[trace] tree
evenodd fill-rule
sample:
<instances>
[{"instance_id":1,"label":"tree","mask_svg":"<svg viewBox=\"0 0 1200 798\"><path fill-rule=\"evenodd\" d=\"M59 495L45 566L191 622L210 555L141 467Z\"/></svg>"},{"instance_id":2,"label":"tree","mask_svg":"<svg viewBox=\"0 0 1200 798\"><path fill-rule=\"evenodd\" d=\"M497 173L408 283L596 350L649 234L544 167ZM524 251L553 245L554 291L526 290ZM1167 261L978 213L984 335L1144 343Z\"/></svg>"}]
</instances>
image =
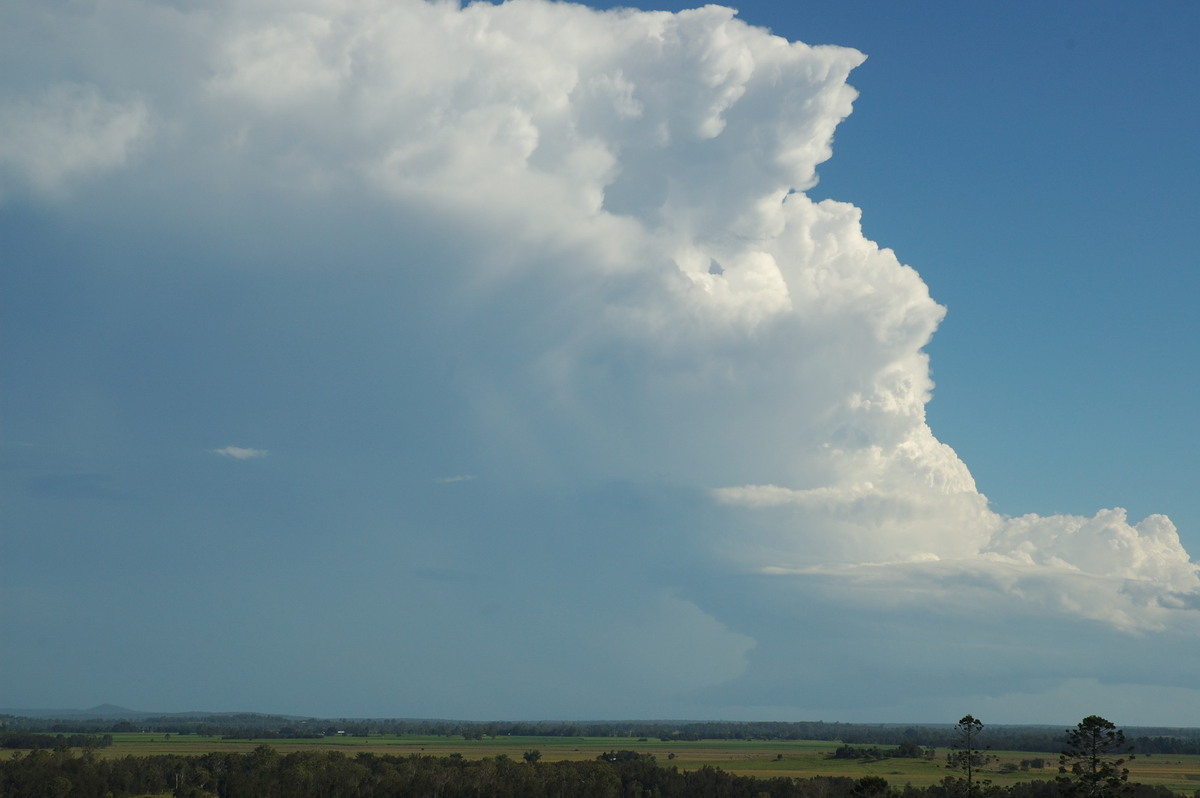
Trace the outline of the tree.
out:
<instances>
[{"instance_id":1,"label":"tree","mask_svg":"<svg viewBox=\"0 0 1200 798\"><path fill-rule=\"evenodd\" d=\"M962 770L966 777L966 792L967 798L977 795L982 784L977 784L975 778L976 772L992 759L991 755L986 755L980 747L980 738L985 724L969 714L960 719L955 729L958 744L949 757L950 766Z\"/></svg>"},{"instance_id":2,"label":"tree","mask_svg":"<svg viewBox=\"0 0 1200 798\"><path fill-rule=\"evenodd\" d=\"M1132 747L1126 744L1124 732L1109 721L1097 715L1085 717L1074 729L1066 730L1067 749L1060 755L1060 772L1069 773L1058 780L1069 788L1070 794L1078 796L1093 796L1116 795L1124 791L1128 777L1128 769L1121 766L1127 761L1126 755L1132 751Z\"/></svg>"},{"instance_id":3,"label":"tree","mask_svg":"<svg viewBox=\"0 0 1200 798\"><path fill-rule=\"evenodd\" d=\"M878 776L864 776L856 781L850 792L850 798L885 798L889 795L890 786L887 780Z\"/></svg>"},{"instance_id":4,"label":"tree","mask_svg":"<svg viewBox=\"0 0 1200 798\"><path fill-rule=\"evenodd\" d=\"M538 762L542 756L540 751L536 749L526 751L523 755L523 759L527 762L531 764Z\"/></svg>"}]
</instances>

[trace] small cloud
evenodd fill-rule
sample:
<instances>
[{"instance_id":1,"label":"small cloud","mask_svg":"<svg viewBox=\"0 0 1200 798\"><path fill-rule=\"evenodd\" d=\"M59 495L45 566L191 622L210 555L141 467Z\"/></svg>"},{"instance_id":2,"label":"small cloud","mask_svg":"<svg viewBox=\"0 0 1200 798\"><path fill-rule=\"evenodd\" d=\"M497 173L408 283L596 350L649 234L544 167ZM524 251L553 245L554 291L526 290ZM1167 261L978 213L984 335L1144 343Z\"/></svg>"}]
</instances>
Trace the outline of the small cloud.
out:
<instances>
[{"instance_id":1,"label":"small cloud","mask_svg":"<svg viewBox=\"0 0 1200 798\"><path fill-rule=\"evenodd\" d=\"M210 450L212 453L233 458L239 460L243 460L266 457L269 453L268 450L233 446L227 446L222 448Z\"/></svg>"},{"instance_id":2,"label":"small cloud","mask_svg":"<svg viewBox=\"0 0 1200 798\"><path fill-rule=\"evenodd\" d=\"M476 479L476 476L471 474L464 474L452 476L436 478L433 482L440 484L445 484L469 481Z\"/></svg>"}]
</instances>

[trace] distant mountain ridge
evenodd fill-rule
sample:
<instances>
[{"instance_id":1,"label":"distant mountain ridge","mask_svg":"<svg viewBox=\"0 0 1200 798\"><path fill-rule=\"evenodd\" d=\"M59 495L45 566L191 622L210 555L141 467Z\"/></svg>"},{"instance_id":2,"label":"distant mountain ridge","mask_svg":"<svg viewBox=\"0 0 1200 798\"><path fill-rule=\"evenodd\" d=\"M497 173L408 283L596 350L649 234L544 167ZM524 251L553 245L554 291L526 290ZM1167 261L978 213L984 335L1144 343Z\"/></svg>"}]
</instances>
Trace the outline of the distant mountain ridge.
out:
<instances>
[{"instance_id":1,"label":"distant mountain ridge","mask_svg":"<svg viewBox=\"0 0 1200 798\"><path fill-rule=\"evenodd\" d=\"M49 719L68 719L72 720L95 719L130 719L143 716L144 713L111 704L104 704L88 709L40 709L18 708L0 708L0 714L22 717Z\"/></svg>"},{"instance_id":2,"label":"distant mountain ridge","mask_svg":"<svg viewBox=\"0 0 1200 798\"><path fill-rule=\"evenodd\" d=\"M113 704L105 703L89 709L38 709L0 708L0 715L41 719L82 720L133 720L151 718L215 718L254 715L261 713L192 711L182 712L151 712L135 710ZM289 718L298 718L301 716L292 716L272 715L272 717Z\"/></svg>"}]
</instances>

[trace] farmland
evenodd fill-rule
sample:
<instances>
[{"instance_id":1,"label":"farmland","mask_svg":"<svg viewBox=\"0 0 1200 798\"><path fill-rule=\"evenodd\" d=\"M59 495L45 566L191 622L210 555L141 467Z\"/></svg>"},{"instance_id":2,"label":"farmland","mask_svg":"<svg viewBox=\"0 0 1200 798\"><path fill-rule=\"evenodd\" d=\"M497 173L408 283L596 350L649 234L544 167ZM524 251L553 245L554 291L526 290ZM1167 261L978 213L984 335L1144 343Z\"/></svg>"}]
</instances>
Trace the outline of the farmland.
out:
<instances>
[{"instance_id":1,"label":"farmland","mask_svg":"<svg viewBox=\"0 0 1200 798\"><path fill-rule=\"evenodd\" d=\"M709 766L736 774L761 778L831 776L858 778L877 775L895 786L926 787L958 773L945 766L947 749L938 749L932 759L888 758L875 760L830 758L839 743L827 741L710 740L686 741L623 737L498 736L475 740L435 735L335 735L305 739L230 739L190 734L114 733L112 746L96 751L101 758L158 755L192 755L249 752L264 744L281 753L337 750L351 755L363 752L397 756L420 755L448 757L455 754L471 760L500 757L520 761L527 751L538 751L542 762L589 761L608 751L631 750L654 756L659 765L687 771ZM1200 755L1146 755L1128 762L1131 781L1164 787L1189 796L1200 790ZM1011 751L991 751L995 759L979 776L999 786L1057 777L1057 756ZM1044 767L1021 767L1039 759L1044 760Z\"/></svg>"}]
</instances>

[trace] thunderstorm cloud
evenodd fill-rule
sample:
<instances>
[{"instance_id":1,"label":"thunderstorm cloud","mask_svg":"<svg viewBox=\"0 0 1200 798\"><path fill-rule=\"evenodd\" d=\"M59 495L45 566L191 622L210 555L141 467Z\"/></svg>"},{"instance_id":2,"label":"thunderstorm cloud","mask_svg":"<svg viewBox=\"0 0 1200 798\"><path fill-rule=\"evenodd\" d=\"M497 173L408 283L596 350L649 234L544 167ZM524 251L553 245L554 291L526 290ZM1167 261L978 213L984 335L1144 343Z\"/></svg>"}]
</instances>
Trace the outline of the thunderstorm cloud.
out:
<instances>
[{"instance_id":1,"label":"thunderstorm cloud","mask_svg":"<svg viewBox=\"0 0 1200 798\"><path fill-rule=\"evenodd\" d=\"M857 95L847 80L865 56L852 48L788 42L716 5L678 13L611 10L533 0L496 4L414 0L215 3L200 11L177 4L122 0L57 8L19 2L0 36L0 211L56 220L88 254L63 274L112 294L112 305L88 310L109 351L133 352L41 430L92 430L99 448L162 407L156 428L239 429L289 443L289 484L264 474L261 489L288 511L272 557L254 547L274 520L246 508L237 543L294 602L253 609L272 629L259 644L309 668L286 688L302 692L330 679L338 665L299 638L318 634L321 647L373 645L359 686L340 696L345 713L479 716L720 715L818 712L843 719L909 712L935 719L983 689L1033 708L1043 693L1065 707L1062 685L1127 683L1197 701L1182 670L1096 655L1087 673L1056 641L1062 629L1082 630L1078 647L1098 653L1136 644L1185 655L1199 625L1200 574L1167 517L999 515L925 417L933 387L926 348L945 314L916 270L867 237L855 205L807 196ZM345 584L332 601L377 608L373 630L338 625L336 611L295 585ZM275 688L248 677L244 693L199 695L226 705ZM922 685L901 699L873 687L890 675ZM126 392L136 357L151 377L141 399ZM420 675L424 699L392 683L395 670ZM267 457L266 450L232 446L208 451L239 460ZM437 484L473 480L472 490L427 494L431 467ZM213 475L196 490L235 491Z\"/></svg>"}]
</instances>

